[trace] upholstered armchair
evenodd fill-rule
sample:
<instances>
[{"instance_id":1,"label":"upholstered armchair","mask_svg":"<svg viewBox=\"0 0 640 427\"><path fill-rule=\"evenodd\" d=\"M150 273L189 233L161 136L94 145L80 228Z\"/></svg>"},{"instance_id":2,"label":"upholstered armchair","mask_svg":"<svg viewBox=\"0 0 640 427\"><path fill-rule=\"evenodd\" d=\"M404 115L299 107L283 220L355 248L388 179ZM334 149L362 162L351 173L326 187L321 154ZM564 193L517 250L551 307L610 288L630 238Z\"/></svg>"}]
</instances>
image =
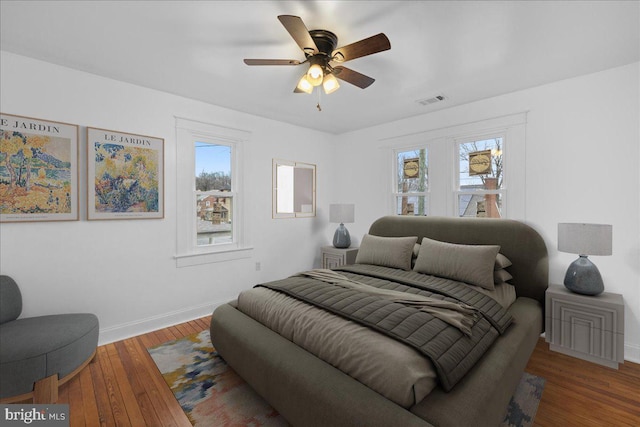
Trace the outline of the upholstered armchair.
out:
<instances>
[{"instance_id":1,"label":"upholstered armchair","mask_svg":"<svg viewBox=\"0 0 640 427\"><path fill-rule=\"evenodd\" d=\"M94 314L82 313L50 315L26 318L19 318L22 311L22 295L15 281L10 276L0 275L0 403L22 402L33 399L33 403L56 403L58 396L58 387L80 372L93 358L97 347L99 328L98 318Z\"/></svg>"}]
</instances>

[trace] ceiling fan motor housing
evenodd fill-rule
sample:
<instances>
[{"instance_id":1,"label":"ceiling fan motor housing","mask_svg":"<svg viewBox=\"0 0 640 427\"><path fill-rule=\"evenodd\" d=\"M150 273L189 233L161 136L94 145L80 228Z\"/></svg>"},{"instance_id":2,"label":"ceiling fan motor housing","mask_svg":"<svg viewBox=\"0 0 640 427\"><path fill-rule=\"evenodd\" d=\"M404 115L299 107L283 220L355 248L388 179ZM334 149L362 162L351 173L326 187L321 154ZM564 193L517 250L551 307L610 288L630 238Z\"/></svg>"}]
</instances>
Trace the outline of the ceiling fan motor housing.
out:
<instances>
[{"instance_id":1,"label":"ceiling fan motor housing","mask_svg":"<svg viewBox=\"0 0 640 427\"><path fill-rule=\"evenodd\" d=\"M318 49L320 54L324 54L326 56L330 59L333 51L334 51L337 45L338 40L337 36L333 33L329 31L325 30L310 30L309 33L314 41ZM307 57L312 56L307 53L305 48L305 54ZM311 51L314 50L310 47Z\"/></svg>"}]
</instances>

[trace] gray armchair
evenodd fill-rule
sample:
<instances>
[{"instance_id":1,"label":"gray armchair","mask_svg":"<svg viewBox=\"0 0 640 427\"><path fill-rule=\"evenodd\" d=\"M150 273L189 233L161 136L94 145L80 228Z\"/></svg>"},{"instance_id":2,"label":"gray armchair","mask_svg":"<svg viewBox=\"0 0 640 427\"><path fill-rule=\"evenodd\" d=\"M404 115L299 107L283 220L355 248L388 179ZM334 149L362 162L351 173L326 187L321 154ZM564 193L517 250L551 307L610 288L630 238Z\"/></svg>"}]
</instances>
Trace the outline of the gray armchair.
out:
<instances>
[{"instance_id":1,"label":"gray armchair","mask_svg":"<svg viewBox=\"0 0 640 427\"><path fill-rule=\"evenodd\" d=\"M84 313L51 315L18 319L22 311L22 295L16 283L10 276L0 275L0 403L22 402L33 398L33 403L56 403L58 395L58 387L80 372L93 358L97 347L99 328L98 318L93 314Z\"/></svg>"}]
</instances>

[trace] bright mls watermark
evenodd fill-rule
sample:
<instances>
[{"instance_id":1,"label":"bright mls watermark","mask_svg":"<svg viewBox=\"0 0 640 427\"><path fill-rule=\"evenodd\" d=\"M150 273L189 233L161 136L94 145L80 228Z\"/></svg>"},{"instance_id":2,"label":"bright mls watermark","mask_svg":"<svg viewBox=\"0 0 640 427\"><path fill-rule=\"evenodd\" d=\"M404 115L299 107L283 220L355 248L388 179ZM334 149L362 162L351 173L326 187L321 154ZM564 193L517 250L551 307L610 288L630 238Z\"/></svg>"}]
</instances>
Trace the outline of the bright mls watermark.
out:
<instances>
[{"instance_id":1,"label":"bright mls watermark","mask_svg":"<svg viewBox=\"0 0 640 427\"><path fill-rule=\"evenodd\" d=\"M0 406L0 426L21 426L30 425L44 427L69 427L69 405L65 404L53 404L49 405L43 404L4 404Z\"/></svg>"}]
</instances>

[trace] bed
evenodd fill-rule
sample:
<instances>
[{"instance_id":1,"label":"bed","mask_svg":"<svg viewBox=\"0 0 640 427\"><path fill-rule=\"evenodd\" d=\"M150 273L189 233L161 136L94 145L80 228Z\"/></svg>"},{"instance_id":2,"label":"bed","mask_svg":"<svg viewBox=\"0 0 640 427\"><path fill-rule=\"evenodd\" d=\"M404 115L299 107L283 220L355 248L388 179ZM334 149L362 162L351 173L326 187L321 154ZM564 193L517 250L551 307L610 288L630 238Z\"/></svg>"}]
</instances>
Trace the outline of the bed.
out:
<instances>
[{"instance_id":1,"label":"bed","mask_svg":"<svg viewBox=\"0 0 640 427\"><path fill-rule=\"evenodd\" d=\"M375 221L362 241L356 264L329 271L317 270L261 285L240 295L238 299L215 308L210 325L213 346L230 366L294 426L498 426L544 326L544 296L548 283L548 257L544 240L534 229L521 222L501 219L388 216ZM440 325L450 321L422 306L423 301L435 299L444 304L452 300L464 306L479 303L474 309L472 328ZM495 271L501 270L513 294L509 301L496 301L495 290L479 291L486 281L486 259L492 256L496 263L490 267L496 290L499 282ZM398 394L386 388L405 366L415 367L418 372ZM316 330L296 331L277 314L259 314L268 310L291 310L290 305L297 309L289 317ZM324 286L318 272L339 278L353 288L331 285L329 297L319 293ZM409 292L419 300L417 308L408 303L387 300L387 293ZM366 338L346 338L337 333L351 328L368 330ZM326 326L306 313L333 319ZM363 284L375 287L372 295L360 293ZM379 327L389 318L398 319L384 331ZM423 338L431 334L445 339L435 343ZM408 244L413 249L406 266L406 252ZM343 294L356 303L340 303ZM351 348L340 349L343 341L351 342ZM460 354L459 348L465 345L472 349ZM498 267L500 256L509 264ZM328 347L333 347L333 355L325 354ZM384 322L375 317L381 310ZM396 342L396 335L402 335L403 342Z\"/></svg>"}]
</instances>

